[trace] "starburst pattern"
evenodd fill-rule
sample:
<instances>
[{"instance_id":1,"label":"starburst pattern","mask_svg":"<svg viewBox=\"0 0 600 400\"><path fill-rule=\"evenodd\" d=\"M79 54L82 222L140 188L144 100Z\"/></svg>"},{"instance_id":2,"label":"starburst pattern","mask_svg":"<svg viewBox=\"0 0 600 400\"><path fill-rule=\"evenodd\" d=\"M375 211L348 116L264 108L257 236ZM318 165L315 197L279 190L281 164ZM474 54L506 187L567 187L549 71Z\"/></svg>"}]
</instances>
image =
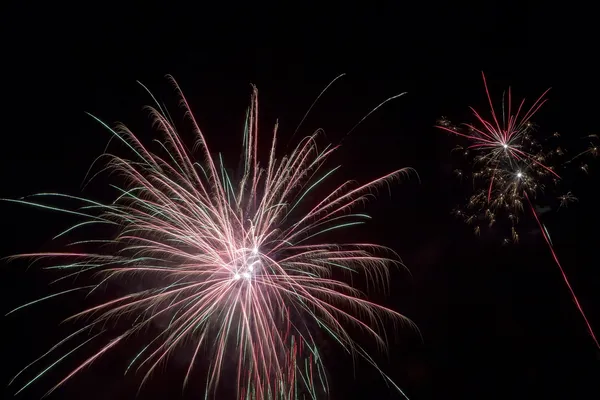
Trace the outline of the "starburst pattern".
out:
<instances>
[{"instance_id":1,"label":"starburst pattern","mask_svg":"<svg viewBox=\"0 0 600 400\"><path fill-rule=\"evenodd\" d=\"M366 243L344 244L324 242L321 238L335 230L363 223L369 216L349 211L366 200L371 189L408 174L411 170L404 167L360 186L346 181L318 200L305 201L323 191L322 185L339 168L325 169L326 160L338 146L319 146L319 132L306 137L287 155L277 157L277 125L272 133L271 147L264 167L259 161L257 91L254 87L244 129L242 171L237 177L228 173L221 155L214 157L177 84L173 81L193 128L202 162L196 162L192 151L187 148L169 116L160 105L149 110L163 138L156 153L149 149L125 126L112 129L99 120L134 156L130 159L106 153L107 169L125 178L127 185L116 189L119 195L111 205L79 197L52 193L11 201L76 215L85 219L57 236L63 236L96 225L106 225L119 231L115 237L77 241L98 247L95 253L66 252L25 254L16 257L61 261L48 267L66 271L66 277L87 273L98 279L93 285L61 292L43 300L79 290L97 292L99 288L128 278L151 285L142 289L128 286L128 293L94 306L70 317L69 321L86 317L87 323L55 346L37 361L65 348L52 367L91 342L99 342L96 352L78 365L51 390L56 389L107 352L123 344L134 335L147 331L152 324L166 317L168 321L136 356L126 370L143 370L143 382L179 347L191 343L191 355L184 381L184 386L201 360L208 363L206 396L215 396L224 379L224 370L235 371L235 379L229 374L227 384L236 383L238 399L276 399L317 398L317 391L327 392L327 380L314 328L324 333L350 353L362 356L376 368L374 360L352 340L347 324L358 326L384 347L384 318L411 323L399 313L369 301L343 278L347 274L364 277L377 287L386 286L389 266L401 263L394 252L379 245ZM80 209L64 209L38 199L78 200ZM129 327L117 333L107 327L109 320L128 319ZM50 367L23 385L19 392L43 375Z\"/></svg>"},{"instance_id":2,"label":"starburst pattern","mask_svg":"<svg viewBox=\"0 0 600 400\"><path fill-rule=\"evenodd\" d=\"M591 141L589 147L571 159L566 159L566 149L556 142L562 136L556 132L547 137L537 138L535 124L530 120L546 101L547 90L535 101L528 111L524 111L525 100L521 100L514 115L510 87L507 94L506 108L503 101L501 114L496 113L485 78L482 73L486 93L490 108L491 120L487 120L475 109L471 108L478 124L464 124L466 131L452 124L449 119L442 117L438 122L438 128L469 141L467 147L459 146L454 150L459 150L466 159L466 164L471 173L460 170L456 173L462 181L468 175L472 179L474 191L468 199L466 206L455 209L453 213L473 227L475 234L480 235L482 226L495 227L499 220L508 224L510 234L503 239L504 244L518 243L520 239L517 227L523 213L527 210L531 212L547 244L565 283L597 347L600 348L598 341L561 264L555 252L546 228L542 223L533 202L555 189L562 180L557 170L571 164L584 155L597 155L597 146L594 142L595 135L588 135ZM550 200L559 201L558 209L578 200L570 190L559 196L550 196ZM586 163L582 163L580 169L586 173L588 168Z\"/></svg>"}]
</instances>

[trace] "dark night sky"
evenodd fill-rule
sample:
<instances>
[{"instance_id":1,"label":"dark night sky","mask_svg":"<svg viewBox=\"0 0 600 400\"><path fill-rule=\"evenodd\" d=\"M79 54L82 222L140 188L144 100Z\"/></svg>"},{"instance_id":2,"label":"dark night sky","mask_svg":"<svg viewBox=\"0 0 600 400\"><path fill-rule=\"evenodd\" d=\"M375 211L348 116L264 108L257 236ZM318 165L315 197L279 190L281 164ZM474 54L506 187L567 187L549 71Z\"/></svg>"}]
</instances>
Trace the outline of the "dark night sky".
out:
<instances>
[{"instance_id":1,"label":"dark night sky","mask_svg":"<svg viewBox=\"0 0 600 400\"><path fill-rule=\"evenodd\" d=\"M540 235L531 235L516 247L502 247L494 235L477 238L449 213L467 194L455 183L450 150L457 141L431 127L442 114L460 122L469 116L467 106L486 107L480 72L484 70L497 96L510 84L518 97L534 97L551 85L550 100L534 121L542 127L573 138L596 132L599 83L594 11L568 3L508 1L427 3L396 1L373 6L264 5L228 3L222 6L111 6L106 2L87 2L74 6L12 6L2 12L2 141L0 145L0 197L14 198L43 190L79 194L79 186L91 162L102 152L109 136L83 112L88 111L109 122L124 121L145 139L152 132L141 106L151 101L134 81L141 80L160 97L173 100L164 74L173 74L185 91L204 131L216 149L235 156L251 82L258 86L261 98L261 127L268 130L279 117L281 133L288 139L314 98L329 81L342 72L349 74L328 92L304 126L304 134L322 126L330 140L338 142L357 120L386 97L407 90L408 95L382 108L346 139L337 159L353 177L366 181L399 166L415 166L423 182L405 181L366 207L375 219L360 233L397 250L412 273L394 272L390 298L380 300L413 319L421 328L424 344L410 332L401 332L388 357L379 356L380 365L414 399L525 399L538 398L599 399L600 361ZM600 331L600 274L597 269L598 181L598 164L587 179L572 182L581 202L547 222L558 251L593 325ZM77 309L77 301L71 298L2 318L2 387L19 370L46 350L70 328L57 326L60 319ZM57 248L48 239L72 222L54 214L3 204L1 255ZM116 353L87 371L50 399L132 399L138 380L121 378L126 362ZM341 352L327 345L335 399L397 399L368 367L360 366L354 378ZM49 293L50 275L16 262L2 268L0 312ZM160 375L140 399L175 399L181 396L182 367L175 358L173 367ZM60 375L43 380L16 398L37 399ZM4 398L12 398L12 388L3 389Z\"/></svg>"}]
</instances>

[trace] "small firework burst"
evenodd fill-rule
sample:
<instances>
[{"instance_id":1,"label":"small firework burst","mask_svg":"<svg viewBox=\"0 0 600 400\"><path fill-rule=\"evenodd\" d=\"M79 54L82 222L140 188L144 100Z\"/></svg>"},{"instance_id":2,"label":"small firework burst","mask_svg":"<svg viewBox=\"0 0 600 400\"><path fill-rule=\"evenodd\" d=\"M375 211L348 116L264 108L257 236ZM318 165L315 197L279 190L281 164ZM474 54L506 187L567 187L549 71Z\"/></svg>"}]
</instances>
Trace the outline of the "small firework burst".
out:
<instances>
[{"instance_id":1,"label":"small firework burst","mask_svg":"<svg viewBox=\"0 0 600 400\"><path fill-rule=\"evenodd\" d=\"M490 108L491 119L485 119L479 112L471 108L478 124L464 124L465 130L455 126L445 117L438 121L437 127L467 141L467 145L459 145L453 151L460 148L464 167L460 169L459 179L472 179L473 190L464 206L453 210L453 214L472 226L476 235L481 234L481 228L485 226L496 229L500 221L507 231L502 240L502 244L519 243L520 237L517 227L525 210L530 211L550 250L555 262L596 346L600 348L594 332L572 288L555 252L546 227L542 224L533 202L557 202L555 209L563 208L578 200L570 190L560 196L552 195L563 181L559 172L577 160L581 171L588 173L589 167L583 156L595 157L598 153L597 135L588 135L589 146L572 158L567 157L568 151L559 141L562 136L557 132L547 135L540 135L537 125L531 119L546 101L547 89L526 112L524 99L520 102L514 114L510 87L500 115L495 111L485 77L482 73L486 93Z\"/></svg>"}]
</instances>

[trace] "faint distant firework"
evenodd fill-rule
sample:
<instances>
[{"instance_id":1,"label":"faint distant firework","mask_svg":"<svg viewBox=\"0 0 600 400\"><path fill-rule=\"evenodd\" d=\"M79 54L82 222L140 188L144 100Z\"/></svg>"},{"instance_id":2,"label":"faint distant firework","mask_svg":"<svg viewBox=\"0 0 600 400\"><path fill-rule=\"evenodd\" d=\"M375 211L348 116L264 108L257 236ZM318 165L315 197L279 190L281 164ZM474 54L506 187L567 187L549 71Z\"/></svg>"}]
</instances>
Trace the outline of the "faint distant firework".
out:
<instances>
[{"instance_id":1,"label":"faint distant firework","mask_svg":"<svg viewBox=\"0 0 600 400\"><path fill-rule=\"evenodd\" d=\"M499 230L507 233L503 240L505 244L519 242L520 236L517 226L527 209L531 212L546 242L576 305L596 345L600 347L590 323L585 315L554 250L549 234L534 204L537 199L554 205L558 210L578 200L570 190L557 194L557 189L565 183L560 174L569 166L577 165L581 172L588 173L588 158L598 156L598 135L585 136L589 141L588 147L572 158L568 158L568 153L561 141L561 135L557 132L541 137L531 119L546 101L547 89L527 110L523 99L514 112L511 91L509 87L500 113L495 109L489 92L485 77L482 73L485 90L490 108L491 119L486 119L472 107L476 123L456 126L443 116L436 126L463 139L466 143L456 147L453 151L460 154L463 167L453 172L462 182L471 184L471 193L465 205L454 209L453 213L473 228L475 234L480 235L483 228Z\"/></svg>"},{"instance_id":2,"label":"faint distant firework","mask_svg":"<svg viewBox=\"0 0 600 400\"><path fill-rule=\"evenodd\" d=\"M346 281L343 276L362 277L378 288L387 285L390 265L402 265L395 252L378 244L329 242L321 238L334 231L363 223L370 217L350 210L364 202L372 189L411 173L411 168L399 169L360 186L347 180L322 196L326 183L339 167L326 169L326 160L340 146L320 145L319 131L302 139L290 153L277 155L278 130L275 124L267 158L261 162L258 132L258 94L254 87L244 129L241 170L237 176L227 171L222 154L213 155L178 85L172 80L195 135L195 151L189 151L166 110L158 103L149 109L161 138L154 152L123 125L114 129L93 117L127 148L131 158L105 153L98 159L107 161L104 169L124 178L125 186L113 186L117 195L109 205L89 199L57 193L45 193L10 201L82 217L81 221L55 237L61 237L101 225L113 228L113 237L86 237L72 243L94 247L94 252L57 252L24 254L13 257L57 262L46 267L66 272L63 279L88 273L92 282L29 303L17 309L80 290L94 294L102 288L124 282L128 292L73 315L68 320L85 319L85 323L20 372L15 379L56 352L53 362L22 385L17 394L75 353L95 344L97 349L51 389L50 393L107 352L124 345L133 335L148 335L149 324L169 320L138 352L124 371L144 371L142 385L177 348L191 343L190 361L183 382L185 386L201 361L208 366L205 397L214 397L221 386L236 387L238 399L317 399L319 393L329 393L324 364L314 330L326 335L351 354L363 357L403 394L379 368L369 354L354 342L346 326L354 324L385 347L384 319L412 323L396 312L367 300L362 293ZM76 209L52 205L51 200L80 202ZM127 327L116 334L109 321L128 320Z\"/></svg>"}]
</instances>

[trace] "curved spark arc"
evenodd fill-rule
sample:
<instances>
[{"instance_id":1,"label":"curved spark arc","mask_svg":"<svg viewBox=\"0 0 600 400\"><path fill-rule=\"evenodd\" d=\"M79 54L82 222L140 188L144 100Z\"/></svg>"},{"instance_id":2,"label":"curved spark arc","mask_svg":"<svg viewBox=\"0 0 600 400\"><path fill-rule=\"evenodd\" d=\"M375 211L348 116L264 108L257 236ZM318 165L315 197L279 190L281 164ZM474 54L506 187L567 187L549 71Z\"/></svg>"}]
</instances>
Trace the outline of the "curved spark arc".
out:
<instances>
[{"instance_id":1,"label":"curved spark arc","mask_svg":"<svg viewBox=\"0 0 600 400\"><path fill-rule=\"evenodd\" d=\"M213 156L180 88L172 78L196 137L195 147L203 154L203 163L196 163L163 108L149 108L156 128L164 137L160 154L152 152L126 127L111 128L94 117L134 153L134 160L107 154L109 169L127 177L127 186L118 189L119 195L112 204L106 205L73 196L82 206L74 211L49 206L36 200L19 200L15 202L67 212L120 227L120 233L108 243L117 251L97 254L79 253L24 254L14 258L61 258L69 261L60 268L76 273L89 272L101 279L90 291L126 276L151 277L156 281L152 288L137 290L85 310L69 318L91 320L79 333L102 327L107 321L127 317L135 318L132 326L113 338L59 382L51 392L117 345L166 316L170 316L170 323L137 354L127 369L144 370L142 386L175 349L193 339L193 356L185 373L184 386L188 382L201 353L209 360L206 395L215 395L233 354L238 399L295 399L301 391L314 400L318 391L327 391L327 379L317 343L305 319L313 319L319 327L349 352L363 357L377 368L372 358L354 343L344 324L355 324L384 346L383 317L412 323L396 312L368 301L349 284L334 277L338 272L362 273L378 286L388 281L388 266L401 263L391 250L372 244L328 244L313 239L326 232L360 223L363 215L349 213L375 186L409 175L411 168L403 168L356 188L347 181L302 214L304 196L332 175L337 168L324 172L321 167L338 146L318 147L318 132L301 140L295 149L279 160L276 155L277 124L274 129L266 168L260 167L258 151L258 92L254 86L245 125L242 175L237 186L226 171L222 159ZM66 197L60 194L46 194L41 197ZM59 346L77 337L70 334Z\"/></svg>"}]
</instances>

